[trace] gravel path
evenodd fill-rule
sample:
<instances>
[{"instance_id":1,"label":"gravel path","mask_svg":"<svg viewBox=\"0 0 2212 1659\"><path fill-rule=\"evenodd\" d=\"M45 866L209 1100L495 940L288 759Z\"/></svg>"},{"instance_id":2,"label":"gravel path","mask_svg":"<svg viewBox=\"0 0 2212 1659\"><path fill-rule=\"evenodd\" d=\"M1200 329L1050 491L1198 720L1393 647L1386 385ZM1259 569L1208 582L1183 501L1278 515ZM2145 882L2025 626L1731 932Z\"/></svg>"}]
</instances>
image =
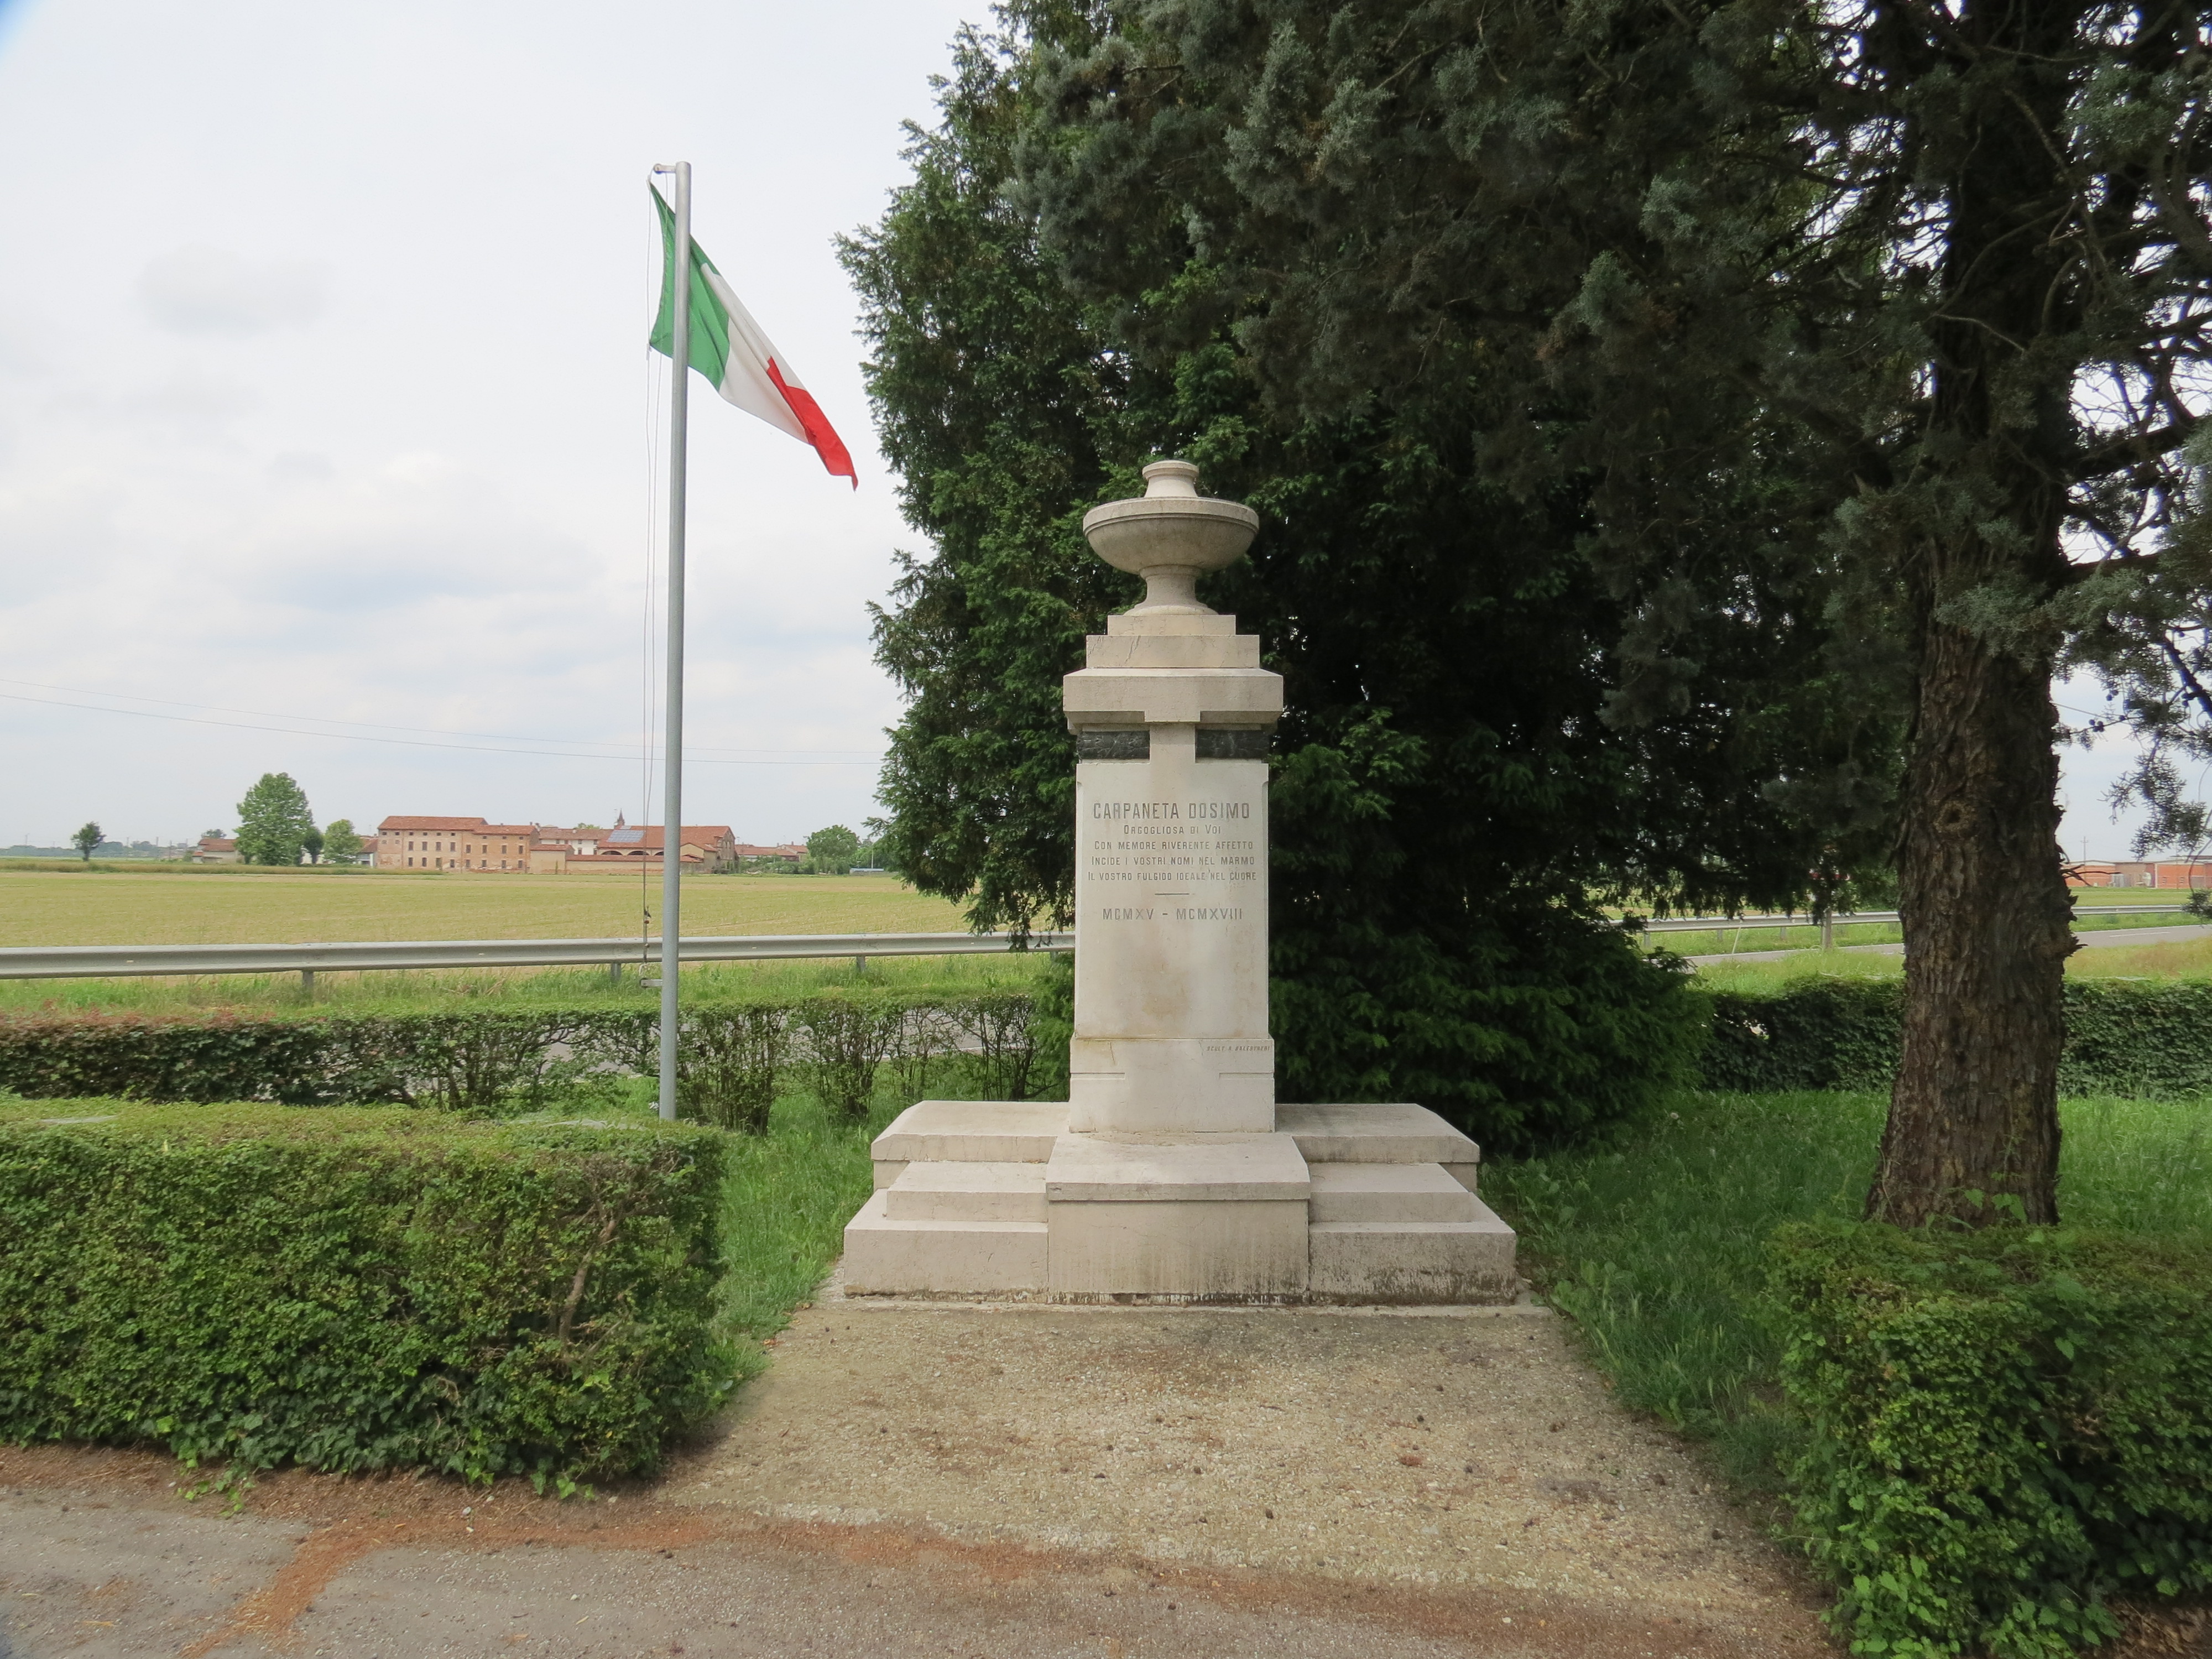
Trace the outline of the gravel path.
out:
<instances>
[{"instance_id":1,"label":"gravel path","mask_svg":"<svg viewBox=\"0 0 2212 1659\"><path fill-rule=\"evenodd\" d=\"M1528 1592L1596 1607L1655 1613L1751 1637L1810 1638L1812 1601L1765 1540L1713 1489L1694 1457L1614 1407L1599 1378L1570 1352L1562 1321L1536 1307L1430 1313L933 1308L832 1298L801 1314L777 1346L778 1362L720 1443L688 1459L670 1486L675 1501L733 1506L766 1516L844 1523L921 1522L955 1539L1283 1575Z\"/></svg>"},{"instance_id":2,"label":"gravel path","mask_svg":"<svg viewBox=\"0 0 2212 1659\"><path fill-rule=\"evenodd\" d=\"M178 1502L175 1465L149 1455L52 1447L0 1452L0 1656L301 1655L954 1655L1385 1659L1556 1655L1589 1659L1753 1659L1833 1654L1814 1615L1819 1601L1784 1558L1713 1491L1696 1459L1616 1408L1547 1311L1527 1308L1412 1312L951 1308L844 1302L831 1296L797 1316L768 1376L660 1480L562 1505L510 1483L489 1496L438 1480L343 1480L291 1473L263 1480L238 1515Z\"/></svg>"}]
</instances>

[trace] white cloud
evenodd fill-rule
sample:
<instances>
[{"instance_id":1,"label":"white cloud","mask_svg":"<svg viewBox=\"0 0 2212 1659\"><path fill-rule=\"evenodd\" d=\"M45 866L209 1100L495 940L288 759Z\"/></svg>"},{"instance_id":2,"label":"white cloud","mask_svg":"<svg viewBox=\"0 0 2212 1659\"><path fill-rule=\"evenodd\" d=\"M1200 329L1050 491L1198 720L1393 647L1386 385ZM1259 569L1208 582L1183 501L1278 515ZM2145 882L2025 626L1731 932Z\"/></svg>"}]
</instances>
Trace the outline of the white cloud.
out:
<instances>
[{"instance_id":1,"label":"white cloud","mask_svg":"<svg viewBox=\"0 0 2212 1659\"><path fill-rule=\"evenodd\" d=\"M323 312L327 274L320 264L288 261L252 261L216 247L192 244L148 263L138 279L137 295L155 325L184 335L247 336L312 322Z\"/></svg>"}]
</instances>

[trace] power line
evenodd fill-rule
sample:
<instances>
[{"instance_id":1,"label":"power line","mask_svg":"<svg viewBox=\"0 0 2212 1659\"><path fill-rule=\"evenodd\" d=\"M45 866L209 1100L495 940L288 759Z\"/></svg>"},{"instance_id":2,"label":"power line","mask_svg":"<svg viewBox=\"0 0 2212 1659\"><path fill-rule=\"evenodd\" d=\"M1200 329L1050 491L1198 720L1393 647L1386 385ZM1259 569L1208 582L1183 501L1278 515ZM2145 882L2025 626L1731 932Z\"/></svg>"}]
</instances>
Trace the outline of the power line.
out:
<instances>
[{"instance_id":1,"label":"power line","mask_svg":"<svg viewBox=\"0 0 2212 1659\"><path fill-rule=\"evenodd\" d=\"M598 744L603 740L565 738L541 738L440 728L417 728L384 723L347 720L217 705L204 705L187 701L148 697L136 694L116 694L97 690L0 678L0 684L24 686L43 690L102 696L120 701L157 703L172 708L202 709L216 713L247 714L264 719L310 719L325 725L367 727L372 730L410 732L426 737L477 737L503 743L562 743ZM719 747L723 753L743 756L761 755L834 755L872 759L858 750L748 749L708 745L710 750ZM58 706L97 708L99 712L139 714L147 711L100 708L96 706L64 702ZM635 744L609 741L605 746L624 748L626 759L635 754ZM299 734L343 736L350 734L307 732ZM20 698L27 702L47 702L55 700ZM293 728L254 728L247 729L296 730ZM538 752L520 750L506 752Z\"/></svg>"},{"instance_id":2,"label":"power line","mask_svg":"<svg viewBox=\"0 0 2212 1659\"><path fill-rule=\"evenodd\" d=\"M573 750L520 749L488 744L441 743L419 738L375 737L358 733L325 732L125 708L116 708L50 698L34 698L0 691L0 699L46 707L62 707L100 713L344 741L559 758L583 758L631 763L635 753L605 754ZM781 758L720 759L694 756L689 757L699 763L739 765L876 765L874 757L809 759L793 757Z\"/></svg>"}]
</instances>

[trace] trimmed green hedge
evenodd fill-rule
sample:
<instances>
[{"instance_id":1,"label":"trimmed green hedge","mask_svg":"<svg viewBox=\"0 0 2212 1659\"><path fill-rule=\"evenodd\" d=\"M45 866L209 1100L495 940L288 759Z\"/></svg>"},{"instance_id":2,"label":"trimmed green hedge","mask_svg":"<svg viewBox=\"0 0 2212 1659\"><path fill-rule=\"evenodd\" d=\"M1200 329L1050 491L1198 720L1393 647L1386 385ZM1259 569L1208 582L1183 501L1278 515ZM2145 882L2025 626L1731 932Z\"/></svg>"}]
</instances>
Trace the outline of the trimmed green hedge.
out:
<instances>
[{"instance_id":1,"label":"trimmed green hedge","mask_svg":"<svg viewBox=\"0 0 2212 1659\"><path fill-rule=\"evenodd\" d=\"M124 1097L155 1101L265 1101L292 1105L399 1104L494 1115L534 1110L606 1080L657 1073L657 1014L646 1009L554 1009L362 1017L33 1016L0 1019L0 1088L30 1098ZM988 1098L1028 1098L1037 1060L1029 994L1006 989L939 998L869 990L829 990L803 998L694 1005L684 1010L679 1097L687 1117L760 1133L780 1081L797 1074L847 1116L865 1117L879 1069L896 1067L902 1085L923 1093L933 1073L957 1061Z\"/></svg>"},{"instance_id":2,"label":"trimmed green hedge","mask_svg":"<svg viewBox=\"0 0 2212 1659\"><path fill-rule=\"evenodd\" d=\"M482 1480L515 1473L567 1492L578 1480L653 1469L671 1437L706 1416L730 1389L734 1359L710 1329L725 1139L713 1131L648 1121L619 1127L472 1122L429 1112L243 1106L178 1108L76 1101L60 1121L51 1106L0 1104L0 1439L156 1443L188 1462L220 1457L252 1469L291 1461L327 1471L422 1467Z\"/></svg>"},{"instance_id":3,"label":"trimmed green hedge","mask_svg":"<svg viewBox=\"0 0 2212 1659\"><path fill-rule=\"evenodd\" d=\"M582 1069L563 1051L613 1036L621 1022L645 1017L592 1012L472 1011L448 1015L313 1018L116 1015L41 1015L0 1019L0 1087L30 1098L123 1097L172 1102L265 1101L290 1105L398 1104L479 1112L541 1105L553 1086Z\"/></svg>"},{"instance_id":4,"label":"trimmed green hedge","mask_svg":"<svg viewBox=\"0 0 2212 1659\"><path fill-rule=\"evenodd\" d=\"M1771 1093L1814 1090L1887 1091L1898 1063L1903 995L1902 982L1820 980L1773 996L1708 991L1714 1015L1700 1066L1702 1086L1723 1092ZM2061 1065L2059 1090L2069 1097L2106 1095L2184 1097L2212 1092L2212 982L2069 980L2065 988L2066 1046Z\"/></svg>"},{"instance_id":5,"label":"trimmed green hedge","mask_svg":"<svg viewBox=\"0 0 2212 1659\"><path fill-rule=\"evenodd\" d=\"M2118 1633L2105 1596L2167 1596L2212 1589L2212 1245L2004 1227L1968 1235L1911 1234L1880 1225L1799 1224L1780 1230L1770 1249L1785 1340L1784 1383L1814 1431L1791 1475L1812 1552L1841 1586L1833 1620L1853 1637L1853 1651L1899 1656L1993 1653L2003 1659L2050 1659Z\"/></svg>"}]
</instances>

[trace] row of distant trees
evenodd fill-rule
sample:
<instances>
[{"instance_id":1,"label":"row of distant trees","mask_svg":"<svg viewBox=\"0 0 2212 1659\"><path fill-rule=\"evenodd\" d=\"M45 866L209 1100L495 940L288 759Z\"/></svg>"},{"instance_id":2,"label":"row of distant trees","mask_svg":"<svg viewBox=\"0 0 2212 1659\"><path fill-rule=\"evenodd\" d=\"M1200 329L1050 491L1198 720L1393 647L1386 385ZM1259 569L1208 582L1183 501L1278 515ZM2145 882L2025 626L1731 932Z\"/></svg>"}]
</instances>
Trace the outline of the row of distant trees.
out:
<instances>
[{"instance_id":1,"label":"row of distant trees","mask_svg":"<svg viewBox=\"0 0 2212 1659\"><path fill-rule=\"evenodd\" d=\"M324 862L349 863L360 858L364 843L349 818L338 818L319 829L303 788L287 773L264 774L238 805L237 847L242 862L280 866ZM73 833L70 842L88 864L106 838L101 825L89 820ZM222 837L228 832L216 828L204 832L207 836Z\"/></svg>"},{"instance_id":2,"label":"row of distant trees","mask_svg":"<svg viewBox=\"0 0 2212 1659\"><path fill-rule=\"evenodd\" d=\"M847 825L834 824L811 833L805 840L806 855L800 862L800 872L847 874L856 868L868 868L876 866L879 859L877 842L863 838Z\"/></svg>"}]
</instances>

